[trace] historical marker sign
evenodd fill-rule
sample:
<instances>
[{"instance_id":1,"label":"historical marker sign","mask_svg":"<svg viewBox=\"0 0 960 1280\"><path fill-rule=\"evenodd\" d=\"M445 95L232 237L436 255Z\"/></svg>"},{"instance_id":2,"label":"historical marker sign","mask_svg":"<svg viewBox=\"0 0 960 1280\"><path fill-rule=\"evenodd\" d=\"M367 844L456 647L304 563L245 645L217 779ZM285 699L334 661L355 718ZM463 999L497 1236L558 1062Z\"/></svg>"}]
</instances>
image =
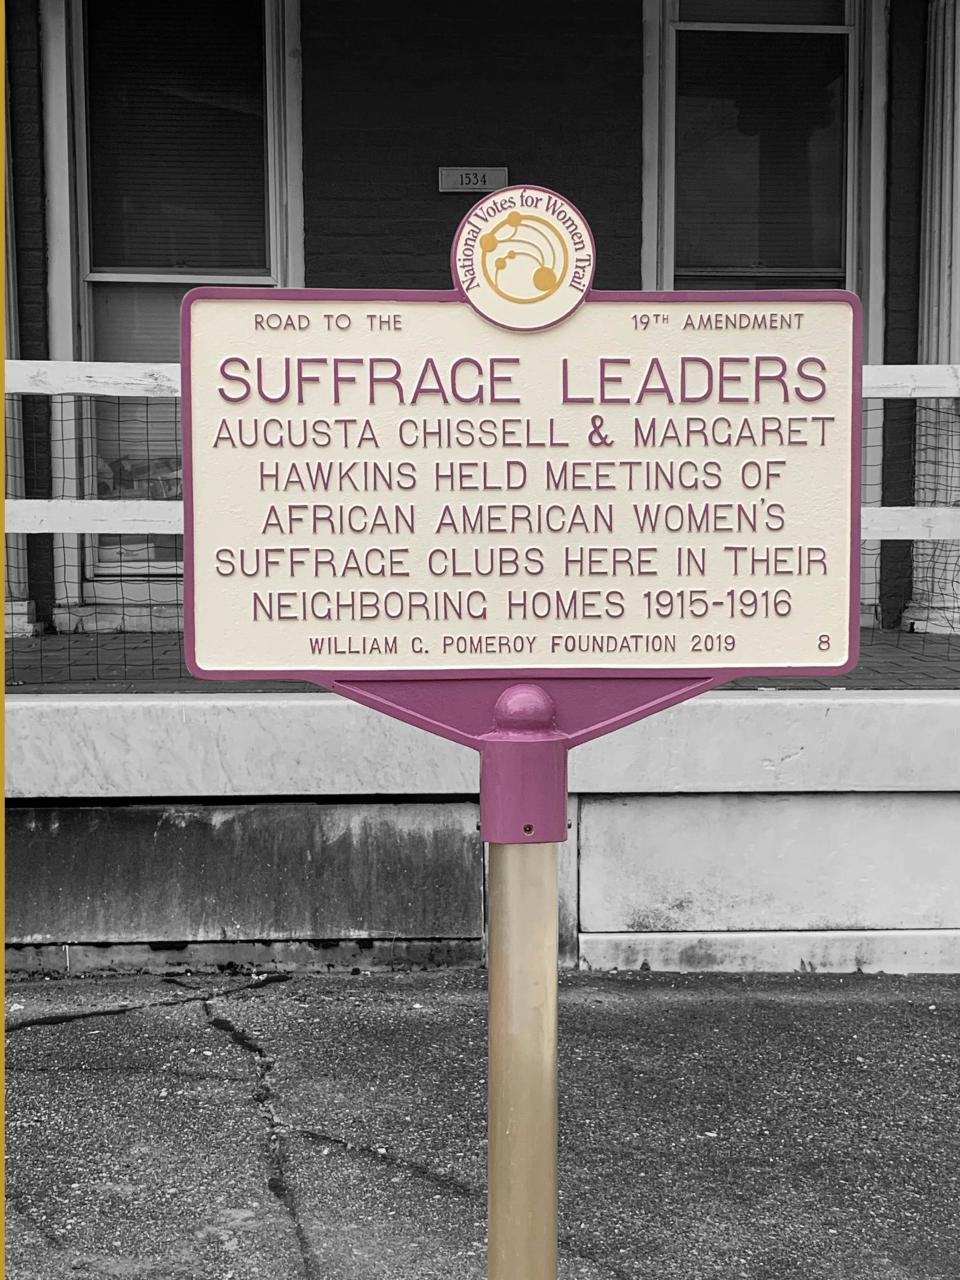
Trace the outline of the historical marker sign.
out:
<instances>
[{"instance_id":1,"label":"historical marker sign","mask_svg":"<svg viewBox=\"0 0 960 1280\"><path fill-rule=\"evenodd\" d=\"M583 292L574 314L549 328L510 333L455 292L267 291L208 288L189 294L184 310L189 663L199 673L323 677L344 672L794 672L843 671L856 661L859 383L857 303L849 294L648 294Z\"/></svg>"},{"instance_id":2,"label":"historical marker sign","mask_svg":"<svg viewBox=\"0 0 960 1280\"><path fill-rule=\"evenodd\" d=\"M845 293L638 294L593 292L594 243L583 215L559 194L518 186L485 197L465 216L453 241L451 292L196 290L184 302L185 639L188 665L197 675L303 677L480 751L480 831L490 844L489 1271L492 1280L556 1275L556 1082L557 842L566 839L568 748L704 691L737 674L841 672L856 662L860 375L858 302Z\"/></svg>"}]
</instances>

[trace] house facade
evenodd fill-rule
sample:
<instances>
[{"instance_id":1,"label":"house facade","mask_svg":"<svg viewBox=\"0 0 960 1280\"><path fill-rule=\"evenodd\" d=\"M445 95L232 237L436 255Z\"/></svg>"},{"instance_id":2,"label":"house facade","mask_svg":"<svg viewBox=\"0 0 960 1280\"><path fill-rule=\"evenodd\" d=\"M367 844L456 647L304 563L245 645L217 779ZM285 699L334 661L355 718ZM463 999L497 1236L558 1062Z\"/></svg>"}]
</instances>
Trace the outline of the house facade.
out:
<instances>
[{"instance_id":1,"label":"house facade","mask_svg":"<svg viewBox=\"0 0 960 1280\"><path fill-rule=\"evenodd\" d=\"M177 375L180 299L193 286L447 288L450 241L472 195L439 190L439 168L505 169L508 181L555 188L585 213L596 237L598 289L850 288L863 300L865 383L861 561L862 671L834 690L798 680L715 693L575 755L563 909L564 952L581 963L683 967L960 968L960 877L948 851L958 831L960 701L960 390L960 16L956 0L672 0L576 6L556 22L515 14L461 15L443 4L371 17L311 0L212 0L131 5L114 0L8 0L7 249L7 578L12 963L24 965L115 962L220 963L223 956L287 963L482 954L484 855L476 834L475 763L469 754L319 693L263 686L225 690L189 679L182 665L181 455Z\"/></svg>"}]
</instances>

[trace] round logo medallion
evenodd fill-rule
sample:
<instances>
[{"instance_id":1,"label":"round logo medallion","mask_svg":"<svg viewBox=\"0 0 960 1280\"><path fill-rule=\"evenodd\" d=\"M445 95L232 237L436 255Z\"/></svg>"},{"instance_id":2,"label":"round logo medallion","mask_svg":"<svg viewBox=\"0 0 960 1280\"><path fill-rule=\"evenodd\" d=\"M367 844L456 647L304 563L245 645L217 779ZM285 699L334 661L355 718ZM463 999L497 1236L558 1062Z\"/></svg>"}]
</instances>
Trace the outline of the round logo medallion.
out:
<instances>
[{"instance_id":1,"label":"round logo medallion","mask_svg":"<svg viewBox=\"0 0 960 1280\"><path fill-rule=\"evenodd\" d=\"M517 330L536 330L549 327L570 316L585 299L594 275L595 249L592 233L582 214L559 194L541 187L515 186L490 194L478 202L464 218L454 238L450 260L454 283L474 309L487 320L502 327Z\"/></svg>"}]
</instances>

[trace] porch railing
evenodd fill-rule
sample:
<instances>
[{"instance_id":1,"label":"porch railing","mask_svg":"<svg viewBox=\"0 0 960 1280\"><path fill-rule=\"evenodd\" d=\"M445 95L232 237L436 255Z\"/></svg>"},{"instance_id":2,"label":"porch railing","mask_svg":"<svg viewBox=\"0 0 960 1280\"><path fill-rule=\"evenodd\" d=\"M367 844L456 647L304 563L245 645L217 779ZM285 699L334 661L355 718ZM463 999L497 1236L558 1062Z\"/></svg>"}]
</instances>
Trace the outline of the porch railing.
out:
<instances>
[{"instance_id":1,"label":"porch railing","mask_svg":"<svg viewBox=\"0 0 960 1280\"><path fill-rule=\"evenodd\" d=\"M179 497L179 365L9 361L6 366L7 486L6 508L8 685L27 689L116 687L119 692L189 681L182 650L182 561L183 504ZM844 688L960 688L960 365L867 367L863 379L864 419L861 525L861 663ZM56 495L48 498L25 497L24 467L35 472L33 488ZM892 481L902 499L918 505L881 505Z\"/></svg>"},{"instance_id":2,"label":"porch railing","mask_svg":"<svg viewBox=\"0 0 960 1280\"><path fill-rule=\"evenodd\" d=\"M8 497L5 505L7 534L92 534L106 532L116 534L183 533L183 502L166 500L67 498L35 499ZM154 364L31 361L19 360L6 362L6 395L75 395L148 398L180 396L180 365ZM863 505L861 513L862 538L866 541L885 540L919 541L932 540L960 541L960 494L956 504L944 506L899 506ZM960 399L960 365L866 365L863 372L863 400L909 399L926 400Z\"/></svg>"}]
</instances>

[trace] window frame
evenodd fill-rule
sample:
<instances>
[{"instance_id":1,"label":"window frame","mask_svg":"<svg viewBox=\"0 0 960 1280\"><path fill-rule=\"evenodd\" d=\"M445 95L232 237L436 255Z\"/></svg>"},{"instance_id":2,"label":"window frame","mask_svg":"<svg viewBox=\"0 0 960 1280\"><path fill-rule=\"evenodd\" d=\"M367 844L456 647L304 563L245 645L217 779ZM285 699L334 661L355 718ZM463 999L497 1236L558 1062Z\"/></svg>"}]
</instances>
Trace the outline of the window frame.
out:
<instances>
[{"instance_id":1,"label":"window frame","mask_svg":"<svg viewBox=\"0 0 960 1280\"><path fill-rule=\"evenodd\" d=\"M847 37L846 156L844 230L846 288L860 292L866 304L878 295L882 298L884 187L883 167L886 94L886 7L868 4L863 0L846 0L844 24L709 22L680 22L680 0L644 0L643 135L641 276L645 290L672 290L675 276L677 40L680 33L687 30L739 32L833 34ZM882 328L882 306L870 306L868 333L871 351L877 350L877 330Z\"/></svg>"},{"instance_id":2,"label":"window frame","mask_svg":"<svg viewBox=\"0 0 960 1280\"><path fill-rule=\"evenodd\" d=\"M283 7L280 0L263 0L265 137L267 208L266 228L268 270L239 273L164 271L97 271L91 265L90 168L85 37L85 0L76 0L71 26L74 109L74 152L76 160L76 199L78 242L78 270L82 288L81 359L93 359L92 283L249 285L287 286L289 274L287 258L290 235L281 197L286 177L282 80L284 76L280 54L283 49Z\"/></svg>"},{"instance_id":3,"label":"window frame","mask_svg":"<svg viewBox=\"0 0 960 1280\"><path fill-rule=\"evenodd\" d=\"M847 41L846 60L845 166L844 185L844 271L846 288L856 287L858 261L855 216L858 192L858 141L856 124L860 79L855 17L851 0L845 0L846 22L842 25L803 24L798 23L688 22L679 19L680 0L665 0L665 20L666 40L664 65L665 79L662 123L664 180L663 184L660 235L663 279L670 282L664 287L673 288L675 280L677 48L680 34L685 31L701 31L776 34L827 34L845 37ZM791 272L751 270L752 275L784 276ZM802 287L803 275L798 271L798 287Z\"/></svg>"}]
</instances>

